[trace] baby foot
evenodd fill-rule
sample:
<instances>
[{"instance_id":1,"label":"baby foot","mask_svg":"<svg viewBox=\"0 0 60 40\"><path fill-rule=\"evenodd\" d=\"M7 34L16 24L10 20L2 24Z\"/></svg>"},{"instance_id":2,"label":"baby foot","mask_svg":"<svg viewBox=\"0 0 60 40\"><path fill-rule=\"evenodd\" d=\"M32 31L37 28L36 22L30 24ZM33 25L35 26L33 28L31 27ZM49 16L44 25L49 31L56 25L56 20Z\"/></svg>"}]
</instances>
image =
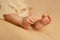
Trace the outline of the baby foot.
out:
<instances>
[{"instance_id":1,"label":"baby foot","mask_svg":"<svg viewBox=\"0 0 60 40\"><path fill-rule=\"evenodd\" d=\"M35 30L38 30L44 27L49 24L51 20L50 16L45 15L44 14L40 20L35 22L33 25Z\"/></svg>"},{"instance_id":2,"label":"baby foot","mask_svg":"<svg viewBox=\"0 0 60 40\"><path fill-rule=\"evenodd\" d=\"M24 18L21 24L22 28L29 30L30 28L31 23L32 24L29 20L27 16L26 18Z\"/></svg>"},{"instance_id":3,"label":"baby foot","mask_svg":"<svg viewBox=\"0 0 60 40\"><path fill-rule=\"evenodd\" d=\"M39 20L39 17L35 16L31 16L24 18L22 22L22 24L21 24L24 29L30 29L31 28L31 24L32 24L38 20Z\"/></svg>"}]
</instances>

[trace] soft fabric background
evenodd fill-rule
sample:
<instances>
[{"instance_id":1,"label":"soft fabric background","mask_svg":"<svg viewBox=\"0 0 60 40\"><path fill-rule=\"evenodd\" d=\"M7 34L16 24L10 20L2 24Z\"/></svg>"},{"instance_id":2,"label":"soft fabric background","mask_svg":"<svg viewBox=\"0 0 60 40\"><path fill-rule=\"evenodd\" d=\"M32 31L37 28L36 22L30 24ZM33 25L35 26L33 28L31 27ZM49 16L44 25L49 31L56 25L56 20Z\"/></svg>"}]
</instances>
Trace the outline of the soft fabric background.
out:
<instances>
[{"instance_id":1,"label":"soft fabric background","mask_svg":"<svg viewBox=\"0 0 60 40\"><path fill-rule=\"evenodd\" d=\"M26 2L31 5L34 9L35 12L36 10L37 15L42 15L42 11L44 13L50 14L48 15L51 15L52 20L51 23L52 24L50 24L44 28L39 31L27 31L20 28L16 26L2 20L0 20L0 40L60 40L60 0L27 0ZM1 15L1 14L0 13L0 15Z\"/></svg>"},{"instance_id":2,"label":"soft fabric background","mask_svg":"<svg viewBox=\"0 0 60 40\"><path fill-rule=\"evenodd\" d=\"M55 40L60 40L60 0L27 0L27 2L31 5L32 5L35 10L36 12L37 10L37 14L41 14L43 12L48 14L51 15L52 20L51 24L46 27L47 29L46 30L48 31L47 34L48 35Z\"/></svg>"}]
</instances>

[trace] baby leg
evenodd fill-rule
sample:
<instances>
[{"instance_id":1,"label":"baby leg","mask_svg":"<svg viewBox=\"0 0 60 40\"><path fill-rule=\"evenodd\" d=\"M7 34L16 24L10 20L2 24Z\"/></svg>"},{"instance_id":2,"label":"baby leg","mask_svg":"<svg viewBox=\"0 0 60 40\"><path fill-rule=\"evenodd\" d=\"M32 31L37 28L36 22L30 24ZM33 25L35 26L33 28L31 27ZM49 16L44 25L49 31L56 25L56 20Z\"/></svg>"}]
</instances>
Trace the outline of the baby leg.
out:
<instances>
[{"instance_id":1,"label":"baby leg","mask_svg":"<svg viewBox=\"0 0 60 40\"><path fill-rule=\"evenodd\" d=\"M5 14L4 16L5 20L13 24L17 25L22 26L22 28L28 29L30 25L24 18L19 16L16 14Z\"/></svg>"}]
</instances>

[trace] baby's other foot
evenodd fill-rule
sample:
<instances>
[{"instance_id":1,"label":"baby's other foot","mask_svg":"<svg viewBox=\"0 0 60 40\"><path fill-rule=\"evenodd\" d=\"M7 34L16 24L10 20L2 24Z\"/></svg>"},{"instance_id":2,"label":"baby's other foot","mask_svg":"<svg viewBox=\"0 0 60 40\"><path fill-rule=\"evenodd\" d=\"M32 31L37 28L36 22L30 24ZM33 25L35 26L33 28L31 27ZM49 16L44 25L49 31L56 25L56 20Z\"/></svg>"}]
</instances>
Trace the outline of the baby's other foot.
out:
<instances>
[{"instance_id":1,"label":"baby's other foot","mask_svg":"<svg viewBox=\"0 0 60 40\"><path fill-rule=\"evenodd\" d=\"M43 15L41 20L39 21L43 24L46 25L50 23L51 21L51 17L48 15Z\"/></svg>"},{"instance_id":2,"label":"baby's other foot","mask_svg":"<svg viewBox=\"0 0 60 40\"><path fill-rule=\"evenodd\" d=\"M49 24L51 20L51 17L46 15L43 15L41 19L37 21L33 24L35 30L39 30Z\"/></svg>"}]
</instances>

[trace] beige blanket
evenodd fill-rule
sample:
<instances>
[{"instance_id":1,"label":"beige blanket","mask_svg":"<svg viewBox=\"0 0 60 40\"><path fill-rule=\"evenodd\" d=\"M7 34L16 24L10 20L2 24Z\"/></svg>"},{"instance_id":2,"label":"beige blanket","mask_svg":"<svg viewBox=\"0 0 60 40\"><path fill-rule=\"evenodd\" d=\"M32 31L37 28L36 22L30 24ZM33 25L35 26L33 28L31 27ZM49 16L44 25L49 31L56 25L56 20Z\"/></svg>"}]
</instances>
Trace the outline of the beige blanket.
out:
<instances>
[{"instance_id":1,"label":"beige blanket","mask_svg":"<svg viewBox=\"0 0 60 40\"><path fill-rule=\"evenodd\" d=\"M34 7L37 12L38 10L38 14L36 15L40 15L41 12L47 12L50 16L51 14L52 20L51 24L50 24L44 28L39 31L29 30L30 31L26 30L25 30L20 27L18 27L14 25L3 20L0 20L0 40L60 40L60 0L29 0L31 1L27 0L27 2L33 6L33 9ZM37 4L38 4L38 5L37 6Z\"/></svg>"},{"instance_id":2,"label":"beige blanket","mask_svg":"<svg viewBox=\"0 0 60 40\"><path fill-rule=\"evenodd\" d=\"M3 20L0 20L0 40L52 40L51 35L51 33L50 33L46 30L45 29L40 31L29 30L25 30L20 27L14 25Z\"/></svg>"}]
</instances>

